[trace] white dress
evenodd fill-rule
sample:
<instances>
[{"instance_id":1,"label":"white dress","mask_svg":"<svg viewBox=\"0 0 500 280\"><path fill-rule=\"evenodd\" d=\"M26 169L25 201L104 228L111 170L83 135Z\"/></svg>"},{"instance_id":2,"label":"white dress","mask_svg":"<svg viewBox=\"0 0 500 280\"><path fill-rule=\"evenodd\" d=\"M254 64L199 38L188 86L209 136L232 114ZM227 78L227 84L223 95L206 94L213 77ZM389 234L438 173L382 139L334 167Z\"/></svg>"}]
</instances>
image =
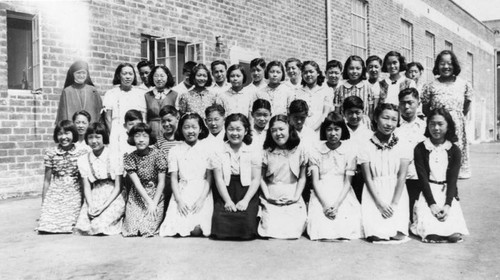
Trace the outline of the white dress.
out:
<instances>
[{"instance_id":1,"label":"white dress","mask_svg":"<svg viewBox=\"0 0 500 280\"><path fill-rule=\"evenodd\" d=\"M307 165L307 157L304 146L300 145L291 150L284 150L277 148L272 151L268 149L264 151L262 164L267 167L266 174L263 175L269 191L269 196L276 199L284 197L291 198L295 195L301 167ZM305 229L307 216L305 203L302 197L294 204L284 206L280 206L268 203L265 199L261 197L261 220L258 227L259 236L283 239L299 239Z\"/></svg>"},{"instance_id":2,"label":"white dress","mask_svg":"<svg viewBox=\"0 0 500 280\"><path fill-rule=\"evenodd\" d=\"M335 219L331 220L325 216L322 205L316 194L315 190L311 190L311 194L309 205L307 231L311 240L326 239L337 239L341 238L350 239L362 238L361 207L350 185L349 190L344 200L340 205ZM319 189L327 205L331 205L335 203L340 195L344 186L344 182L345 176L353 176L356 169L355 147L350 146L347 142L342 142L341 146L334 150L330 150L324 143L317 147L310 158L310 165L319 170L319 185L314 188Z\"/></svg>"},{"instance_id":3,"label":"white dress","mask_svg":"<svg viewBox=\"0 0 500 280\"><path fill-rule=\"evenodd\" d=\"M428 235L432 234L442 236L449 236L455 233L460 233L464 235L470 234L467 228L459 201L453 198L449 211L447 220L442 222L432 215L432 213L422 192L414 207L414 222L411 226L412 233L419 236L423 239ZM446 181L446 174L448 166L448 151L452 146L451 142L447 141L438 147L434 146L428 138L424 142L425 148L430 151L429 156L429 168L430 170L429 179L438 182ZM429 182L433 197L436 203L439 207L443 207L445 203L447 190L446 185L436 184Z\"/></svg>"},{"instance_id":4,"label":"white dress","mask_svg":"<svg viewBox=\"0 0 500 280\"><path fill-rule=\"evenodd\" d=\"M307 86L300 87L294 92L294 96L289 99L288 106L289 107L292 101L300 99L305 101L308 105L309 109L309 114L306 120L305 125L311 128L317 123L323 121L323 111L325 106L329 106L331 111L333 111L333 94L331 90L328 86L322 86L316 85L312 90ZM319 128L315 131L319 133Z\"/></svg>"},{"instance_id":5,"label":"white dress","mask_svg":"<svg viewBox=\"0 0 500 280\"><path fill-rule=\"evenodd\" d=\"M382 145L374 135L370 140L360 147L358 161L360 164L369 163L371 172L373 177L373 191L378 194L379 199L387 204L391 203L396 187L398 173L400 168L401 159L412 160L412 151L403 141L399 141L394 145ZM408 235L409 217L409 200L407 190L403 189L400 199L392 217L385 219L382 215L368 189L367 185L365 184L362 195L362 202L361 204L363 229L366 237L375 236L379 238L388 240L399 232ZM396 138L392 135L389 144Z\"/></svg>"},{"instance_id":6,"label":"white dress","mask_svg":"<svg viewBox=\"0 0 500 280\"><path fill-rule=\"evenodd\" d=\"M169 151L168 158L168 168L169 172L178 172L178 187L180 195L188 207L192 207L203 191L206 181L205 175L209 165L209 152L204 141L198 141L194 146L190 146L184 142L174 147ZM163 237L166 236L174 236L178 234L181 236L189 236L196 226L200 226L204 236L209 236L211 232L212 215L214 206L212 194L210 189L203 205L202 209L195 213L190 212L187 216L183 216L178 210L177 203L173 194L170 200L165 219L160 228L159 235Z\"/></svg>"}]
</instances>

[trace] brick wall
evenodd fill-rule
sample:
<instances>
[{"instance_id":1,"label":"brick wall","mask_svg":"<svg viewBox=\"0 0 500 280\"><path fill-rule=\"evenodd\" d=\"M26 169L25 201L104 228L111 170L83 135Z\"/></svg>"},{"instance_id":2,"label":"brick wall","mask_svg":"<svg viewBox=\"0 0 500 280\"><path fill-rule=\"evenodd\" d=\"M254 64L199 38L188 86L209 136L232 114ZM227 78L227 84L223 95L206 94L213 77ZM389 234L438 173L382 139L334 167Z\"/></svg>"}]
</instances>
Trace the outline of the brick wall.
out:
<instances>
[{"instance_id":1,"label":"brick wall","mask_svg":"<svg viewBox=\"0 0 500 280\"><path fill-rule=\"evenodd\" d=\"M178 40L188 42L205 41L207 62L217 59L224 59L229 62L231 48L235 46L253 53L259 53L267 60L284 60L290 56L315 60L323 67L326 63L327 46L326 41L326 1L275 0L271 1L243 0L230 1L222 0L182 0L160 1L134 0L97 0L77 2L58 2L58 10L41 2L0 2L0 198L40 192L43 178L43 154L45 149L53 145L52 136L55 113L67 70L74 60L83 59L89 62L91 77L102 94L111 87L112 77L116 66L122 62L137 63L140 57L140 34L162 37L176 36ZM474 73L476 89L480 97L486 99L486 111L490 114L491 89L493 85L493 75L488 72L493 65L492 55L422 15L416 15L397 0L368 1L368 53L382 56L391 49L400 50L400 22L401 17L413 24L414 60L423 61L424 55L422 43L427 29L436 35L436 53L443 48L445 39L451 41L461 61L465 61L467 51L474 53ZM6 10L39 15L42 41L43 95L34 95L29 92L7 90ZM331 57L344 61L351 52L351 0L331 1ZM480 24L450 2L437 0L424 0L429 4L488 42L494 42L492 35ZM215 48L215 37L221 35L225 45L221 48ZM488 125L493 122L488 118Z\"/></svg>"}]
</instances>

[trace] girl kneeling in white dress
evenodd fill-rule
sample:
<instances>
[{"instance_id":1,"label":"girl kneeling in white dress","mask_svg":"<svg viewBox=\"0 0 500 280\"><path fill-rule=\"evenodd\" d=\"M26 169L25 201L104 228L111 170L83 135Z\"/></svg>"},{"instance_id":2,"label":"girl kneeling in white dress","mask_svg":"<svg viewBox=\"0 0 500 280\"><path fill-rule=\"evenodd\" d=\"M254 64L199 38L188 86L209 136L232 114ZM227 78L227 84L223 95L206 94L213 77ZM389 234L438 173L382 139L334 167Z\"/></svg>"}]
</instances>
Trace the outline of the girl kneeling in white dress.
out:
<instances>
[{"instance_id":1,"label":"girl kneeling in white dress","mask_svg":"<svg viewBox=\"0 0 500 280\"><path fill-rule=\"evenodd\" d=\"M309 164L311 169L314 189L311 193L309 204L307 232L311 240L348 240L362 237L361 212L361 207L351 187L352 178L356 169L356 154L353 145L348 141L340 141L349 139L349 132L343 119L338 113L330 112L320 127L320 139L326 141L317 146L311 156Z\"/></svg>"},{"instance_id":2,"label":"girl kneeling in white dress","mask_svg":"<svg viewBox=\"0 0 500 280\"><path fill-rule=\"evenodd\" d=\"M414 222L411 227L411 231L422 238L422 241L431 243L444 242L454 243L463 241L462 235L469 235L458 198L457 185L457 180L460 169L461 157L460 149L451 142L456 142L455 125L451 116L445 109L441 108L431 112L427 120L427 128L425 134L428 138L416 146L414 152L417 173L422 192L414 208Z\"/></svg>"},{"instance_id":3,"label":"girl kneeling in white dress","mask_svg":"<svg viewBox=\"0 0 500 280\"><path fill-rule=\"evenodd\" d=\"M159 235L163 237L179 235L183 237L188 236L209 236L211 233L211 226L213 209L214 205L209 183L212 177L212 173L209 169L209 150L205 142L200 140L206 138L208 134L208 130L204 124L203 119L196 113L187 113L180 119L176 136L176 140L184 142L172 148L168 155L168 171L171 177L171 184L173 195L170 200L165 219L161 225Z\"/></svg>"},{"instance_id":4,"label":"girl kneeling in white dress","mask_svg":"<svg viewBox=\"0 0 500 280\"><path fill-rule=\"evenodd\" d=\"M262 174L261 187L263 195L261 198L261 219L258 229L259 236L266 237L284 239L299 239L305 229L307 216L305 203L302 197L302 192L305 185L306 176L307 156L303 144L300 144L300 139L295 129L288 124L288 117L284 115L276 115L270 120L269 127L264 144L264 148L262 166Z\"/></svg>"}]
</instances>

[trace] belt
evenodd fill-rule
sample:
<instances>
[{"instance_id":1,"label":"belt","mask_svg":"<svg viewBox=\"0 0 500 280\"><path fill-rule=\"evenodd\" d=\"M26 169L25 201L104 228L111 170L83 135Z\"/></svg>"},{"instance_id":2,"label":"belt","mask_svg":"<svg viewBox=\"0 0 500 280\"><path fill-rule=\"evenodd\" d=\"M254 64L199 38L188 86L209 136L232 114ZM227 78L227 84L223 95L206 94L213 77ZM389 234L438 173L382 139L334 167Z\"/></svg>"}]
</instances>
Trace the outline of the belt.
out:
<instances>
[{"instance_id":1,"label":"belt","mask_svg":"<svg viewBox=\"0 0 500 280\"><path fill-rule=\"evenodd\" d=\"M445 185L446 185L447 182L445 181L436 181L429 179L429 182L434 184Z\"/></svg>"}]
</instances>

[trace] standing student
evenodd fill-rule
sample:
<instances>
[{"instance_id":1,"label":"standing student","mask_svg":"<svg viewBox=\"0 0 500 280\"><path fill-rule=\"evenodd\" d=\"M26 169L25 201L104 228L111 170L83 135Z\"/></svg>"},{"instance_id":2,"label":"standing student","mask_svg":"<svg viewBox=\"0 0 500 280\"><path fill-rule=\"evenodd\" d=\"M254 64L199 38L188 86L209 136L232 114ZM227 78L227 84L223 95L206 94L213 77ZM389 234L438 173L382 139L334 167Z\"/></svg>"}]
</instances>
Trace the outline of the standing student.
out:
<instances>
[{"instance_id":1,"label":"standing student","mask_svg":"<svg viewBox=\"0 0 500 280\"><path fill-rule=\"evenodd\" d=\"M136 110L130 110L125 113L124 120L122 125L126 133L119 136L118 141L119 145L115 146L109 145L109 147L113 150L113 154L123 157L126 155L131 153L136 150L135 145L129 144L128 139L128 135L133 127L138 124L143 122L143 115L140 111ZM124 163L120 159L120 164Z\"/></svg>"},{"instance_id":2,"label":"standing student","mask_svg":"<svg viewBox=\"0 0 500 280\"><path fill-rule=\"evenodd\" d=\"M42 194L42 202L41 213L37 230L40 233L71 233L78 217L82 204L82 196L80 183L79 181L80 177L77 164L77 159L88 151L74 144L78 139L78 133L74 124L68 120L63 120L57 124L54 130L53 137L54 142L59 144L56 147L50 148L46 151L44 158L45 171Z\"/></svg>"},{"instance_id":3,"label":"standing student","mask_svg":"<svg viewBox=\"0 0 500 280\"><path fill-rule=\"evenodd\" d=\"M263 150L263 143L264 143L268 128L268 124L272 114L270 102L266 100L262 99L258 99L254 101L252 108L252 116L253 120L252 133L252 144L257 151Z\"/></svg>"},{"instance_id":4,"label":"standing student","mask_svg":"<svg viewBox=\"0 0 500 280\"><path fill-rule=\"evenodd\" d=\"M266 63L264 59L262 58L254 58L250 63L250 69L251 73L252 81L246 88L252 95L252 96L258 91L264 88L267 84L267 83L264 77L264 73L266 68Z\"/></svg>"},{"instance_id":5,"label":"standing student","mask_svg":"<svg viewBox=\"0 0 500 280\"><path fill-rule=\"evenodd\" d=\"M289 109L289 114L288 116L290 124L296 131L303 144L305 144L309 147L312 144L316 144L319 140L319 133L317 133L312 129L306 125L309 113L309 107L305 101L301 99L291 101Z\"/></svg>"},{"instance_id":6,"label":"standing student","mask_svg":"<svg viewBox=\"0 0 500 280\"><path fill-rule=\"evenodd\" d=\"M85 235L115 235L121 233L122 221L125 209L125 193L122 189L121 184L123 171L117 161L120 157L115 157L107 146L109 143L109 135L104 125L100 123L93 123L88 128L85 135L85 140L92 150L90 153L82 156L78 159L78 166L82 182L85 201L80 212L75 228L75 232Z\"/></svg>"},{"instance_id":7,"label":"standing student","mask_svg":"<svg viewBox=\"0 0 500 280\"><path fill-rule=\"evenodd\" d=\"M407 78L414 80L416 84L416 88L419 94L419 98L422 94L422 92L424 84L422 77L421 79L424 69L420 62L412 62L407 64L407 69L405 74ZM422 104L419 99L420 104L418 109L418 113L419 117L424 117L422 109Z\"/></svg>"},{"instance_id":8,"label":"standing student","mask_svg":"<svg viewBox=\"0 0 500 280\"><path fill-rule=\"evenodd\" d=\"M326 78L327 86L332 89L332 100L333 98L333 94L338 86L340 85L341 81L343 66L341 62L337 60L332 60L327 63L325 72L326 76Z\"/></svg>"},{"instance_id":9,"label":"standing student","mask_svg":"<svg viewBox=\"0 0 500 280\"><path fill-rule=\"evenodd\" d=\"M374 104L378 104L380 96L380 73L382 66L382 59L378 56L374 55L367 57L366 64L368 77L368 81L371 85L372 91L374 98Z\"/></svg>"},{"instance_id":10,"label":"standing student","mask_svg":"<svg viewBox=\"0 0 500 280\"><path fill-rule=\"evenodd\" d=\"M369 119L371 119L373 113L374 99L370 84L366 80L366 68L363 60L358 56L354 55L349 57L346 61L342 76L345 82L337 88L333 102L337 113L341 113L341 107L345 99L350 96L357 96L361 98L365 106L364 111L369 118L362 120L366 123L369 123Z\"/></svg>"},{"instance_id":11,"label":"standing student","mask_svg":"<svg viewBox=\"0 0 500 280\"><path fill-rule=\"evenodd\" d=\"M179 124L179 128L176 133L176 139L184 142L172 148L168 156L169 170L173 195L170 200L165 219L160 228L160 236L172 236L179 235L183 237L192 235L195 236L210 236L211 230L213 207L213 199L210 184L212 180L212 173L209 169L209 156L211 153L208 146L204 144L202 140L208 135L208 130L204 124L202 117L195 113L187 113L181 117Z\"/></svg>"},{"instance_id":12,"label":"standing student","mask_svg":"<svg viewBox=\"0 0 500 280\"><path fill-rule=\"evenodd\" d=\"M456 142L457 138L452 117L443 107L432 111L427 117L427 128L425 134L428 138L416 146L414 152L416 168L422 193L415 207L415 220L411 227L412 232L421 237L423 242L435 243L440 242L447 242L454 243L463 241L462 236L469 234L458 198L457 183L461 153L458 147L451 143Z\"/></svg>"},{"instance_id":13,"label":"standing student","mask_svg":"<svg viewBox=\"0 0 500 280\"><path fill-rule=\"evenodd\" d=\"M136 110L142 113L142 119L145 119L146 111L146 102L144 96L144 91L136 87L137 83L136 73L133 66L129 63L122 63L116 68L113 80L113 85L119 85L106 92L103 103L105 112L107 126L110 131L110 146L115 146L120 145L118 138L123 140L128 138L126 131L122 123L126 113L130 110Z\"/></svg>"},{"instance_id":14,"label":"standing student","mask_svg":"<svg viewBox=\"0 0 500 280\"><path fill-rule=\"evenodd\" d=\"M320 140L327 140L316 146L310 158L310 168L312 172L312 179L314 188L311 192L308 208L308 220L307 231L311 240L354 239L362 237L361 212L361 207L351 187L351 181L356 169L355 146L351 146L348 141L342 141L349 139L349 133L343 118L335 112L330 112L320 127Z\"/></svg>"},{"instance_id":15,"label":"standing student","mask_svg":"<svg viewBox=\"0 0 500 280\"><path fill-rule=\"evenodd\" d=\"M407 78L402 72L406 71L406 65L405 58L399 52L393 51L389 51L384 58L382 68L382 72L388 73L390 75L388 77L380 82L380 96L379 103L389 103L399 105L398 96L399 92L405 89L410 87L414 88L417 86L413 80Z\"/></svg>"},{"instance_id":16,"label":"standing student","mask_svg":"<svg viewBox=\"0 0 500 280\"><path fill-rule=\"evenodd\" d=\"M426 125L424 121L417 116L419 105L419 95L417 89L413 88L409 88L402 90L399 94L399 108L401 116L400 124L395 133L401 141L406 141L407 145L412 149L420 142L425 140L424 134ZM414 163L412 161L408 168L406 179L406 185L409 197L409 201L410 221L413 221L413 207L420 194L420 188Z\"/></svg>"},{"instance_id":17,"label":"standing student","mask_svg":"<svg viewBox=\"0 0 500 280\"><path fill-rule=\"evenodd\" d=\"M67 73L63 91L61 92L56 119L56 124L63 120L69 120L75 112L85 110L91 115L91 119L96 121L99 120L102 107L102 100L90 77L89 68L87 63L83 61L75 61L70 67Z\"/></svg>"},{"instance_id":18,"label":"standing student","mask_svg":"<svg viewBox=\"0 0 500 280\"><path fill-rule=\"evenodd\" d=\"M175 106L178 95L179 94L171 89L174 85L174 79L169 69L165 66L161 65L162 66L156 66L152 69L148 79L149 83L153 89L145 93L145 97L147 109L146 114L146 122L153 130L153 132L157 138L161 137L163 133L161 126L161 120L159 113L162 108L167 105Z\"/></svg>"},{"instance_id":19,"label":"standing student","mask_svg":"<svg viewBox=\"0 0 500 280\"><path fill-rule=\"evenodd\" d=\"M163 192L165 185L165 177L167 166L167 162L159 149L149 147L156 143L156 139L150 127L146 123L141 123L133 126L129 133L129 145L136 145L136 150L130 154L126 155L124 159L124 169L127 173L133 185L130 189L128 196L122 230L122 236L127 237L140 236L151 237L157 232L164 216L164 199Z\"/></svg>"},{"instance_id":20,"label":"standing student","mask_svg":"<svg viewBox=\"0 0 500 280\"><path fill-rule=\"evenodd\" d=\"M182 72L183 76L183 80L178 84L174 87L173 86L172 90L178 93L178 97L179 97L184 94L188 94L186 93L191 89L193 85L190 82L190 76L192 72L193 67L196 66L196 63L192 61L188 61L184 64ZM178 104L176 104L176 107L178 107Z\"/></svg>"},{"instance_id":21,"label":"standing student","mask_svg":"<svg viewBox=\"0 0 500 280\"><path fill-rule=\"evenodd\" d=\"M301 86L302 75L301 72L302 66L302 62L298 59L293 57L288 59L285 62L286 73L288 77L288 81L285 84L291 88L293 89L300 88Z\"/></svg>"},{"instance_id":22,"label":"standing student","mask_svg":"<svg viewBox=\"0 0 500 280\"><path fill-rule=\"evenodd\" d=\"M227 115L234 113L240 113L249 118L251 103L253 98L252 93L245 87L243 87L247 80L247 76L243 67L238 64L234 65L230 66L227 72L227 80L231 86L226 92L221 93L221 98L225 105Z\"/></svg>"},{"instance_id":23,"label":"standing student","mask_svg":"<svg viewBox=\"0 0 500 280\"><path fill-rule=\"evenodd\" d=\"M154 66L150 61L146 60L142 60L137 64L137 68L139 76L142 82L139 86L139 88L145 91L149 91L151 87L154 87L154 84L150 82L149 76Z\"/></svg>"},{"instance_id":24,"label":"standing student","mask_svg":"<svg viewBox=\"0 0 500 280\"><path fill-rule=\"evenodd\" d=\"M291 97L289 101L300 99L306 101L309 108L309 114L305 125L312 129L318 134L322 122L328 113L333 110L333 104L329 101L333 100L331 92L328 87L322 87L325 78L317 63L313 61L305 61L302 65L302 87L298 88Z\"/></svg>"},{"instance_id":25,"label":"standing student","mask_svg":"<svg viewBox=\"0 0 500 280\"><path fill-rule=\"evenodd\" d=\"M250 123L244 114L230 114L225 121L226 141L224 145L223 151L217 152L212 161L212 165L216 186L214 190L214 211L212 221L212 236L217 239L242 239L246 240L255 238L257 235L257 214L259 206L259 200L256 194L259 189L261 174L262 159L260 154L251 149L252 138L250 128Z\"/></svg>"},{"instance_id":26,"label":"standing student","mask_svg":"<svg viewBox=\"0 0 500 280\"><path fill-rule=\"evenodd\" d=\"M364 104L360 97L354 96L349 96L344 101L342 106L343 106L344 117L346 121L346 127L350 136L349 142L351 142L351 146L358 147L362 147L373 135L373 131L368 127L366 123L363 123L364 117ZM356 171L352 179L352 183L351 184L358 201L361 202L364 183L364 180L360 164L358 160L358 156L356 153Z\"/></svg>"},{"instance_id":27,"label":"standing student","mask_svg":"<svg viewBox=\"0 0 500 280\"><path fill-rule=\"evenodd\" d=\"M212 91L208 89L212 84L212 78L210 72L207 67L203 64L198 64L192 70L190 78L190 83L194 86L188 92L187 94L184 94L179 97L179 110L181 115L191 112L197 113L200 116L204 114L204 110L209 106L216 104L222 104L217 94Z\"/></svg>"},{"instance_id":28,"label":"standing student","mask_svg":"<svg viewBox=\"0 0 500 280\"><path fill-rule=\"evenodd\" d=\"M410 148L405 145L404 141L400 141L393 133L399 121L399 114L398 107L389 103L381 103L374 112L374 118L376 125L376 131L370 140L360 147L359 157L365 181L365 191L363 191L361 205L363 226L366 238L372 242L381 242L398 243L407 241L409 219L408 200L408 194L405 190L405 182L408 166L412 157Z\"/></svg>"},{"instance_id":29,"label":"standing student","mask_svg":"<svg viewBox=\"0 0 500 280\"><path fill-rule=\"evenodd\" d=\"M74 144L76 145L86 149L90 152L91 150L87 144L85 138L85 134L89 125L91 121L91 116L87 111L83 110L82 111L78 111L73 114L72 119L73 123L77 129L78 133L78 141Z\"/></svg>"},{"instance_id":30,"label":"standing student","mask_svg":"<svg viewBox=\"0 0 500 280\"><path fill-rule=\"evenodd\" d=\"M211 69L213 77L214 82L212 88L211 86L210 91L218 95L222 94L228 90L231 86L226 79L227 63L223 60L216 60L211 63Z\"/></svg>"},{"instance_id":31,"label":"standing student","mask_svg":"<svg viewBox=\"0 0 500 280\"><path fill-rule=\"evenodd\" d=\"M442 108L447 109L455 123L456 133L458 137L457 145L460 149L462 154L461 159L461 164L459 176L460 179L466 179L471 177L470 162L470 150L468 138L466 132L466 117L469 112L473 96L473 89L471 84L458 76L461 70L457 57L452 51L444 50L436 58L433 70L433 75L439 75L437 78L424 86L422 94L422 101L423 111L427 116L431 109Z\"/></svg>"},{"instance_id":32,"label":"standing student","mask_svg":"<svg viewBox=\"0 0 500 280\"><path fill-rule=\"evenodd\" d=\"M265 78L269 80L267 86L262 89L254 94L253 101L260 99L264 99L270 102L272 107L272 111L274 115L281 114L287 114L287 104L289 97L293 92L294 90L282 83L285 79L285 71L284 67L281 62L277 61L271 61L266 68L265 74Z\"/></svg>"},{"instance_id":33,"label":"standing student","mask_svg":"<svg viewBox=\"0 0 500 280\"><path fill-rule=\"evenodd\" d=\"M264 146L261 187L262 192L261 203L261 219L258 228L259 236L282 239L299 239L305 229L307 216L305 203L302 197L302 192L304 188L306 179L307 155L303 145L299 145L301 141L294 128L288 124L288 118L284 115L277 115L271 118Z\"/></svg>"},{"instance_id":34,"label":"standing student","mask_svg":"<svg viewBox=\"0 0 500 280\"><path fill-rule=\"evenodd\" d=\"M223 147L225 134L224 125L226 114L224 107L218 104L210 106L205 109L205 120L209 133L205 140L209 146L215 149L219 149Z\"/></svg>"}]
</instances>

